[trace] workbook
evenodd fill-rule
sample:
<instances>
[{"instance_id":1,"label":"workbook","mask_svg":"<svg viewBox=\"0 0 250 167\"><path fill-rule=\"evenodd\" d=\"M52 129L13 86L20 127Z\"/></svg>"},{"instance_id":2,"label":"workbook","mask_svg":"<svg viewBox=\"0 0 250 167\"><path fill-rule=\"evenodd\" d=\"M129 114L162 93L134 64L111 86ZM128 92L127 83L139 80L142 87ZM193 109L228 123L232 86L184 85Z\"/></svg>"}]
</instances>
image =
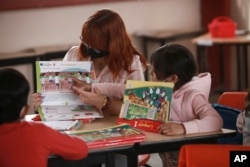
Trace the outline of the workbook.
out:
<instances>
[{"instance_id":1,"label":"workbook","mask_svg":"<svg viewBox=\"0 0 250 167\"><path fill-rule=\"evenodd\" d=\"M145 140L146 136L144 133L139 130L134 128L129 125L125 124L120 124L122 125L116 125L114 126L101 129L91 130L84 130L70 131L66 131L67 134L77 136L84 140L87 144L89 149L106 147L117 146L130 145L135 143L142 142Z\"/></svg>"},{"instance_id":2,"label":"workbook","mask_svg":"<svg viewBox=\"0 0 250 167\"><path fill-rule=\"evenodd\" d=\"M82 121L80 120L67 120L65 121L41 121L41 123L45 124L47 126L59 131L65 131L76 130L82 125ZM39 121L36 122L39 123Z\"/></svg>"},{"instance_id":3,"label":"workbook","mask_svg":"<svg viewBox=\"0 0 250 167\"><path fill-rule=\"evenodd\" d=\"M80 127L81 127L82 123L82 120L73 120L57 121L41 121L41 119L40 115L34 114L30 114L25 116L24 121L39 123L42 123L47 126L59 131L63 131L76 130Z\"/></svg>"},{"instance_id":4,"label":"workbook","mask_svg":"<svg viewBox=\"0 0 250 167\"><path fill-rule=\"evenodd\" d=\"M142 81L128 80L126 84L126 88L124 94L123 102L119 117L117 123L125 123L129 124L133 127L144 130L154 132L158 132L158 127L163 123L168 122L170 115L170 106L172 98L172 95L174 84L169 82L162 82Z\"/></svg>"},{"instance_id":5,"label":"workbook","mask_svg":"<svg viewBox=\"0 0 250 167\"><path fill-rule=\"evenodd\" d=\"M73 83L72 76L84 82L90 83L94 81L95 77L95 74L93 69L93 65L91 61L84 62L70 61L36 61L36 74L37 88L37 92L40 92L43 97L43 103L39 106L38 111L43 121L74 120L80 119L85 120L93 120L96 118L103 118L102 114L93 106L85 104L80 100L79 96L74 93L72 89Z\"/></svg>"}]
</instances>

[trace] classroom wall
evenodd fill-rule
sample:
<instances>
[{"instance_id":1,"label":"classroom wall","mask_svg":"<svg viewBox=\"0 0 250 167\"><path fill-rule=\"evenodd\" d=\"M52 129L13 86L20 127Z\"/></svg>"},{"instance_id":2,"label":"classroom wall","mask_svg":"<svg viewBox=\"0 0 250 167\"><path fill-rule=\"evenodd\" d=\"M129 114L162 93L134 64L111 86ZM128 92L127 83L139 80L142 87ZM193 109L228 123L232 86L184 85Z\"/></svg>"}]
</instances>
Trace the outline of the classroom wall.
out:
<instances>
[{"instance_id":1,"label":"classroom wall","mask_svg":"<svg viewBox=\"0 0 250 167\"><path fill-rule=\"evenodd\" d=\"M200 27L199 0L143 0L139 1L135 1L91 4L65 7L36 9L0 12L0 22L1 26L0 33L1 38L0 41L0 52L9 52L16 51L32 47L79 42L79 37L82 25L90 15L92 15L97 10L105 8L111 9L119 13L123 19L129 33L144 29L184 29L188 30L197 29Z\"/></svg>"},{"instance_id":2,"label":"classroom wall","mask_svg":"<svg viewBox=\"0 0 250 167\"><path fill-rule=\"evenodd\" d=\"M78 43L82 25L90 15L91 15L96 11L105 8L111 9L119 13L124 21L129 34L132 34L137 31L170 29L181 30L196 30L200 28L200 23L199 0L140 0L136 1L130 1L106 3L101 3L81 5L64 7L46 8L23 10L1 11L0 14L0 53L19 52L17 51L26 50L32 48L48 46L69 44L74 43ZM28 79L31 85L31 93L33 93L33 85L32 80L31 65L21 65L14 67L23 72ZM133 38L134 43L138 49L141 49L140 40ZM192 47L191 41L184 41L184 43ZM157 47L153 44L149 53Z\"/></svg>"},{"instance_id":3,"label":"classroom wall","mask_svg":"<svg viewBox=\"0 0 250 167\"><path fill-rule=\"evenodd\" d=\"M232 18L236 23L237 21L237 29L246 30L250 31L250 1L248 0L231 0L231 12ZM232 54L235 56L231 56L232 61L231 59L232 64L231 65L232 67L231 72L232 76L231 78L232 88L235 89L237 88L237 79L238 79L237 75L237 71L235 70L237 67L236 63L236 58L237 58L235 54L236 52L234 47L232 50ZM250 68L249 66L250 62L250 58L248 56L248 74L250 74ZM241 71L244 72L243 66L241 66ZM250 85L250 77L248 77L248 82ZM248 53L250 53L250 50L248 46ZM243 60L242 59L241 63L244 64ZM245 78L241 79L244 80Z\"/></svg>"}]
</instances>

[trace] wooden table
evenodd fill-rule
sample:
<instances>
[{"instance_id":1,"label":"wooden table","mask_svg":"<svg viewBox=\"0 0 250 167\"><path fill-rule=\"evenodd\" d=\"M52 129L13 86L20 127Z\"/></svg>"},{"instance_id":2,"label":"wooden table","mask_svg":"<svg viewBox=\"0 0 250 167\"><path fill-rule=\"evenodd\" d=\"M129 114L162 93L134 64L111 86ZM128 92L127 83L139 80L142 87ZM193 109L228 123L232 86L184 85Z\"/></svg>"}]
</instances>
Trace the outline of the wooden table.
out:
<instances>
[{"instance_id":1,"label":"wooden table","mask_svg":"<svg viewBox=\"0 0 250 167\"><path fill-rule=\"evenodd\" d=\"M58 164L66 164L72 166L69 164L76 165L74 164L90 165L94 163L105 163L109 167L115 166L115 154L122 154L127 156L127 166L132 167L137 166L138 162L137 158L139 154L154 153L169 151L179 150L181 146L185 144L196 143L215 143L217 138L226 137L231 137L237 133L233 130L224 129L216 132L202 133L188 135L170 136L166 136L156 133L144 132L147 136L145 141L141 143L137 143L133 145L124 146L120 147L119 146L115 147L110 147L95 149L91 149L89 152L89 156L85 159L77 161L71 161L63 160L58 157L53 157L49 159L49 166L58 166ZM115 125L117 117L115 116L105 115L105 118L97 119L90 123L83 124L82 129L87 130L91 130L109 127Z\"/></svg>"},{"instance_id":2,"label":"wooden table","mask_svg":"<svg viewBox=\"0 0 250 167\"><path fill-rule=\"evenodd\" d=\"M204 72L208 70L206 48L217 45L218 47L219 45L219 54L220 72L220 76L221 80L220 81L223 86L224 84L224 79L225 81L224 74L224 66L223 57L224 55L223 50L223 46L228 45L235 46L236 48L237 64L237 79L238 83L237 83L239 91L245 89L243 88L248 88L248 46L250 43L250 34L247 33L242 35L238 35L232 38L212 38L210 34L208 33L207 33L193 39L192 42L196 44L197 48L197 58L199 66L199 72ZM245 79L245 82L243 87L241 87L242 83L241 85L242 74ZM240 66L244 66L244 71L243 74L240 70ZM241 64L240 58L243 57L243 60L244 64Z\"/></svg>"}]
</instances>

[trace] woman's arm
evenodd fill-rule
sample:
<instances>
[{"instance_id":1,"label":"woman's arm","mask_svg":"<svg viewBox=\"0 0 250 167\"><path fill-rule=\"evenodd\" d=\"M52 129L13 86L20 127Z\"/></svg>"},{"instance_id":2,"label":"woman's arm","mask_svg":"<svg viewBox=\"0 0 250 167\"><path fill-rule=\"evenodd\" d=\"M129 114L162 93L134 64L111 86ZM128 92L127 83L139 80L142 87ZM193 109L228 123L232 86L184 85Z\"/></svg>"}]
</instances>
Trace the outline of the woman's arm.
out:
<instances>
[{"instance_id":1,"label":"woman's arm","mask_svg":"<svg viewBox=\"0 0 250 167\"><path fill-rule=\"evenodd\" d=\"M120 112L122 103L122 100L117 98L111 98L107 96L102 95L97 89L93 89L92 92L85 91L84 88L80 88L73 86L73 90L77 92L78 93L81 100L84 104L86 104L94 106L102 112L107 112L111 114L112 115L116 115L118 116Z\"/></svg>"},{"instance_id":2,"label":"woman's arm","mask_svg":"<svg viewBox=\"0 0 250 167\"><path fill-rule=\"evenodd\" d=\"M93 89L97 88L103 95L111 97L115 97L119 99L122 99L124 95L125 85L127 80L140 80L144 81L145 80L144 75L144 70L141 63L139 56L134 56L134 58L131 67L132 73L128 74L128 72L126 71L121 72L121 74L119 77L123 79L117 79L116 83L92 83L92 89Z\"/></svg>"},{"instance_id":3,"label":"woman's arm","mask_svg":"<svg viewBox=\"0 0 250 167\"><path fill-rule=\"evenodd\" d=\"M122 104L122 100L120 99L114 98L116 99L111 99L111 103L110 107L107 111L108 113L115 116L119 116L121 109Z\"/></svg>"},{"instance_id":4,"label":"woman's arm","mask_svg":"<svg viewBox=\"0 0 250 167\"><path fill-rule=\"evenodd\" d=\"M125 88L125 84L121 83L92 83L92 89L98 89L101 93L102 94L106 96L113 97L118 99L122 99L124 95Z\"/></svg>"}]
</instances>

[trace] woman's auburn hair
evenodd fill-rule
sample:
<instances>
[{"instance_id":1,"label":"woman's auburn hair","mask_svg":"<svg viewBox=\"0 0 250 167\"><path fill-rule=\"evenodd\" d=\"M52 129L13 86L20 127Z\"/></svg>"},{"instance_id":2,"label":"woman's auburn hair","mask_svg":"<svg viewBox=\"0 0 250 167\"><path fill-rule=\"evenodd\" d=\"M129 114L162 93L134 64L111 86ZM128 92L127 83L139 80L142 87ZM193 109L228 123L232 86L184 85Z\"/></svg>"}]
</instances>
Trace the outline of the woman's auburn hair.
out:
<instances>
[{"instance_id":1,"label":"woman's auburn hair","mask_svg":"<svg viewBox=\"0 0 250 167\"><path fill-rule=\"evenodd\" d=\"M129 36L126 31L126 29L123 21L119 15L113 11L105 9L97 11L94 15L89 17L89 18L84 24L82 28L82 35L81 33L83 39L86 44L93 48L97 48L97 49L109 51L108 58L108 67L112 73L114 79L117 77L122 69L126 70L128 73L132 73L131 67L134 56L138 55L145 70L146 66L146 58L133 46ZM81 52L84 59L88 58L89 56ZM80 51L82 51L83 44L80 45L81 48Z\"/></svg>"}]
</instances>

